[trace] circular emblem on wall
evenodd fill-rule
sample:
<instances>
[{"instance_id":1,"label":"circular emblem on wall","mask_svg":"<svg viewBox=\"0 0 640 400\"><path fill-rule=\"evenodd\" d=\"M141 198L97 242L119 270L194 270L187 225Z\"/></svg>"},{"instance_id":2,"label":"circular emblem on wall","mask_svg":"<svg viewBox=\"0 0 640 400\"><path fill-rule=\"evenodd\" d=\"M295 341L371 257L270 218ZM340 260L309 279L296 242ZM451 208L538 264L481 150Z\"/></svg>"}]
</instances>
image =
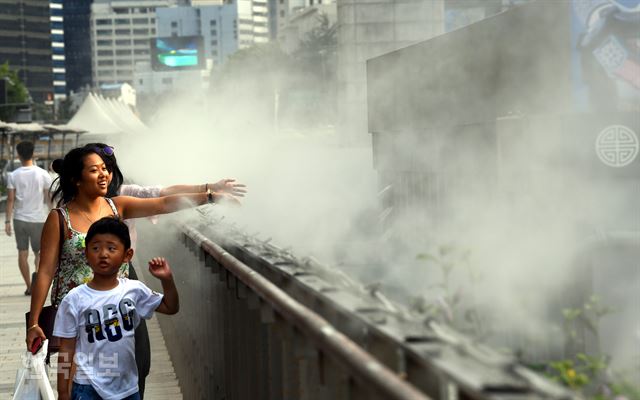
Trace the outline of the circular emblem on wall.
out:
<instances>
[{"instance_id":1,"label":"circular emblem on wall","mask_svg":"<svg viewBox=\"0 0 640 400\"><path fill-rule=\"evenodd\" d=\"M613 167L623 167L633 162L637 155L639 150L639 141L637 136L634 131L627 127L622 125L611 125L601 131L596 140L595 147L596 153L601 161L608 166Z\"/></svg>"}]
</instances>

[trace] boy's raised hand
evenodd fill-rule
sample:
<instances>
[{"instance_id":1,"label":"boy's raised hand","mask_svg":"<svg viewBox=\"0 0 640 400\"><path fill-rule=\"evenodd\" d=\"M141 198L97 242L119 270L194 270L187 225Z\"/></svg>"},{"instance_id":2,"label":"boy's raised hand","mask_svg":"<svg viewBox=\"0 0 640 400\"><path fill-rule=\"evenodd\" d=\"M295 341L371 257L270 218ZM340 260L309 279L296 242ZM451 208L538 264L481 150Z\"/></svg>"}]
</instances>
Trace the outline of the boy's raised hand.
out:
<instances>
[{"instance_id":1,"label":"boy's raised hand","mask_svg":"<svg viewBox=\"0 0 640 400\"><path fill-rule=\"evenodd\" d=\"M161 257L154 257L149 262L149 272L155 277L161 280L167 280L172 279L172 273L169 265L165 258Z\"/></svg>"}]
</instances>

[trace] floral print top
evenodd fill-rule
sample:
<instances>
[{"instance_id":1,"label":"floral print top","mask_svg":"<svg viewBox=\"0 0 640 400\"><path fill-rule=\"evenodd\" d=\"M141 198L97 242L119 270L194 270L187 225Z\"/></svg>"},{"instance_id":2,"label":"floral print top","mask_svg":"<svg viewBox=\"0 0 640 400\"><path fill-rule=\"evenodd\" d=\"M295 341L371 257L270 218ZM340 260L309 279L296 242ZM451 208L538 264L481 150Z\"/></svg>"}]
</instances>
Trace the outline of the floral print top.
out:
<instances>
[{"instance_id":1,"label":"floral print top","mask_svg":"<svg viewBox=\"0 0 640 400\"><path fill-rule=\"evenodd\" d=\"M57 307L69 291L75 287L88 282L92 279L93 273L87 262L84 250L86 232L80 232L72 228L67 205L63 208L59 208L65 220L67 227L66 236L62 248L59 265L52 284L51 297L51 304ZM128 277L128 263L123 263L119 272L119 277ZM119 216L117 209L111 199L105 198L115 216Z\"/></svg>"}]
</instances>

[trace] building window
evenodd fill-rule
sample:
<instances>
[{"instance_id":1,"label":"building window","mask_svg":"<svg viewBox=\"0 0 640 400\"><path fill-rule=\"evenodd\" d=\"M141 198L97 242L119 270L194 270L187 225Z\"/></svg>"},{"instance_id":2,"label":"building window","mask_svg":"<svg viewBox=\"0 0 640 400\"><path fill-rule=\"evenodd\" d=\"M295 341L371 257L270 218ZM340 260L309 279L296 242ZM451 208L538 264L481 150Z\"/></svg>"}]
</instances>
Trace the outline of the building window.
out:
<instances>
[{"instance_id":1,"label":"building window","mask_svg":"<svg viewBox=\"0 0 640 400\"><path fill-rule=\"evenodd\" d=\"M149 50L145 49L135 49L134 52L135 55L147 55L149 54Z\"/></svg>"},{"instance_id":2,"label":"building window","mask_svg":"<svg viewBox=\"0 0 640 400\"><path fill-rule=\"evenodd\" d=\"M116 25L128 25L130 22L130 20L128 19L116 19L115 22Z\"/></svg>"},{"instance_id":3,"label":"building window","mask_svg":"<svg viewBox=\"0 0 640 400\"><path fill-rule=\"evenodd\" d=\"M280 17L283 17L281 18L285 17L285 12L286 11L282 10L280 12Z\"/></svg>"},{"instance_id":4,"label":"building window","mask_svg":"<svg viewBox=\"0 0 640 400\"><path fill-rule=\"evenodd\" d=\"M96 21L96 25L111 25L112 23L113 22L109 19L99 19L97 20Z\"/></svg>"},{"instance_id":5,"label":"building window","mask_svg":"<svg viewBox=\"0 0 640 400\"><path fill-rule=\"evenodd\" d=\"M113 51L111 50L98 50L97 53L98 56L113 56Z\"/></svg>"},{"instance_id":6,"label":"building window","mask_svg":"<svg viewBox=\"0 0 640 400\"><path fill-rule=\"evenodd\" d=\"M148 19L146 18L135 18L131 21L135 24L146 24L148 23Z\"/></svg>"},{"instance_id":7,"label":"building window","mask_svg":"<svg viewBox=\"0 0 640 400\"><path fill-rule=\"evenodd\" d=\"M215 20L210 20L210 26L215 26L217 25L217 21Z\"/></svg>"},{"instance_id":8,"label":"building window","mask_svg":"<svg viewBox=\"0 0 640 400\"><path fill-rule=\"evenodd\" d=\"M129 29L116 29L115 32L116 35L129 35L131 34L131 30Z\"/></svg>"},{"instance_id":9,"label":"building window","mask_svg":"<svg viewBox=\"0 0 640 400\"><path fill-rule=\"evenodd\" d=\"M127 14L129 13L127 8L114 8L114 10L113 10L115 14Z\"/></svg>"},{"instance_id":10,"label":"building window","mask_svg":"<svg viewBox=\"0 0 640 400\"><path fill-rule=\"evenodd\" d=\"M134 39L133 41L134 45L138 46L141 45L148 46L149 44L149 40L147 39Z\"/></svg>"},{"instance_id":11,"label":"building window","mask_svg":"<svg viewBox=\"0 0 640 400\"><path fill-rule=\"evenodd\" d=\"M117 40L115 41L116 45L127 45L127 46L131 44L130 40L128 39L120 39L122 40Z\"/></svg>"},{"instance_id":12,"label":"building window","mask_svg":"<svg viewBox=\"0 0 640 400\"><path fill-rule=\"evenodd\" d=\"M170 77L165 77L167 78L162 78L162 83L165 84L172 84L172 78Z\"/></svg>"},{"instance_id":13,"label":"building window","mask_svg":"<svg viewBox=\"0 0 640 400\"><path fill-rule=\"evenodd\" d=\"M211 33L212 36L216 36L217 34L217 30L215 29L211 29L210 33Z\"/></svg>"},{"instance_id":14,"label":"building window","mask_svg":"<svg viewBox=\"0 0 640 400\"><path fill-rule=\"evenodd\" d=\"M148 35L149 33L148 29L134 29L133 31L134 35Z\"/></svg>"},{"instance_id":15,"label":"building window","mask_svg":"<svg viewBox=\"0 0 640 400\"><path fill-rule=\"evenodd\" d=\"M142 85L143 85L144 82L143 79L139 79L139 84Z\"/></svg>"},{"instance_id":16,"label":"building window","mask_svg":"<svg viewBox=\"0 0 640 400\"><path fill-rule=\"evenodd\" d=\"M116 55L131 55L131 50L129 49L119 49L115 51Z\"/></svg>"},{"instance_id":17,"label":"building window","mask_svg":"<svg viewBox=\"0 0 640 400\"><path fill-rule=\"evenodd\" d=\"M132 65L132 61L127 59L122 59L124 60L118 60L116 61L116 65Z\"/></svg>"},{"instance_id":18,"label":"building window","mask_svg":"<svg viewBox=\"0 0 640 400\"><path fill-rule=\"evenodd\" d=\"M211 44L212 46L216 46L218 45L218 41L216 40L211 40Z\"/></svg>"},{"instance_id":19,"label":"building window","mask_svg":"<svg viewBox=\"0 0 640 400\"><path fill-rule=\"evenodd\" d=\"M177 28L178 24L177 21L172 21L171 23L171 27L173 28Z\"/></svg>"},{"instance_id":20,"label":"building window","mask_svg":"<svg viewBox=\"0 0 640 400\"><path fill-rule=\"evenodd\" d=\"M97 30L97 36L108 36L112 34L112 31L110 30Z\"/></svg>"},{"instance_id":21,"label":"building window","mask_svg":"<svg viewBox=\"0 0 640 400\"><path fill-rule=\"evenodd\" d=\"M113 45L113 41L111 40L97 40L97 45L100 46L109 46Z\"/></svg>"},{"instance_id":22,"label":"building window","mask_svg":"<svg viewBox=\"0 0 640 400\"><path fill-rule=\"evenodd\" d=\"M113 60L98 60L98 66L108 66L113 65Z\"/></svg>"},{"instance_id":23,"label":"building window","mask_svg":"<svg viewBox=\"0 0 640 400\"><path fill-rule=\"evenodd\" d=\"M215 49L211 50L211 52L212 56L217 57L218 55L218 51Z\"/></svg>"}]
</instances>

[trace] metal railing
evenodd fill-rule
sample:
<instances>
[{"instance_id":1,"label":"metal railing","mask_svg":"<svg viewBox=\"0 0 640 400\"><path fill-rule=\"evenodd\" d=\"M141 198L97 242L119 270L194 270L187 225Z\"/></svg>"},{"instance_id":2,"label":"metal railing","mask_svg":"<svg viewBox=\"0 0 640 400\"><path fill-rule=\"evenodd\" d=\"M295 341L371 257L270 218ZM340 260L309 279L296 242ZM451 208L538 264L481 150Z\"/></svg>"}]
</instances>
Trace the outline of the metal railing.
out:
<instances>
[{"instance_id":1,"label":"metal railing","mask_svg":"<svg viewBox=\"0 0 640 400\"><path fill-rule=\"evenodd\" d=\"M184 265L173 270L181 296L181 313L160 321L185 398L218 399L495 399L514 398L541 399L567 399L576 397L573 393L524 368L513 357L497 353L446 327L434 322L418 320L376 292L363 289L338 271L308 259L301 260L269 243L231 231L212 230L210 223L179 224L180 246L174 238L161 245Z\"/></svg>"}]
</instances>

